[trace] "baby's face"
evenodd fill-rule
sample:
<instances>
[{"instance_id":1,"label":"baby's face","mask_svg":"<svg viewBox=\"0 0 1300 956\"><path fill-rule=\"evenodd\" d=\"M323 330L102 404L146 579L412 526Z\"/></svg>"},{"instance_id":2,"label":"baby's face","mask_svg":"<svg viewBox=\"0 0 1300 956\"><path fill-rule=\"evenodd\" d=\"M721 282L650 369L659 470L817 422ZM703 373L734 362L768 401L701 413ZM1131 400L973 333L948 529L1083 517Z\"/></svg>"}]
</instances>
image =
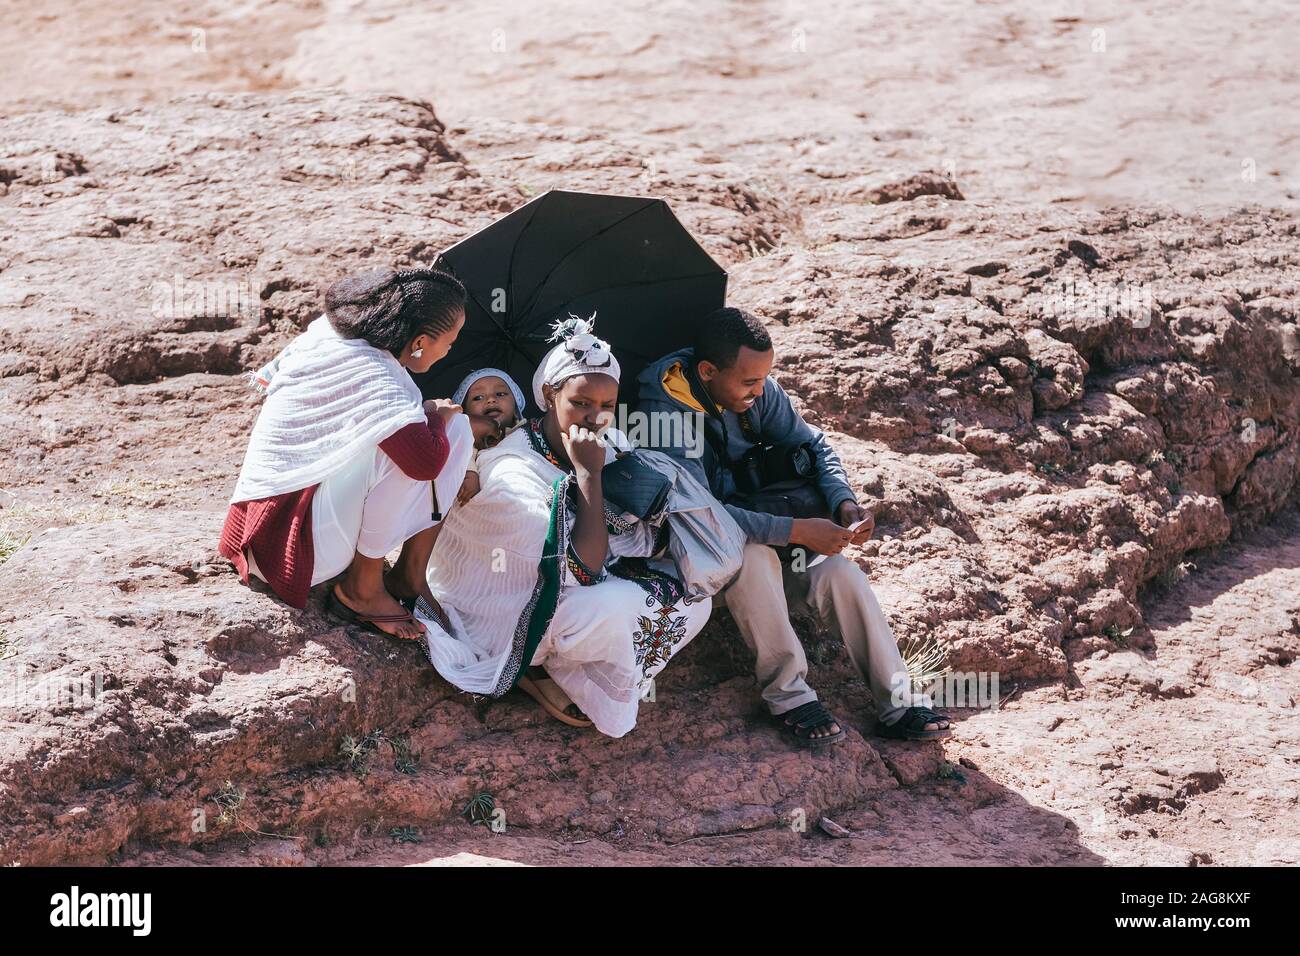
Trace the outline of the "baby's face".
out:
<instances>
[{"instance_id":1,"label":"baby's face","mask_svg":"<svg viewBox=\"0 0 1300 956\"><path fill-rule=\"evenodd\" d=\"M466 395L462 407L466 413L486 416L505 425L513 425L518 411L513 394L505 381L496 376L486 376L473 383Z\"/></svg>"}]
</instances>

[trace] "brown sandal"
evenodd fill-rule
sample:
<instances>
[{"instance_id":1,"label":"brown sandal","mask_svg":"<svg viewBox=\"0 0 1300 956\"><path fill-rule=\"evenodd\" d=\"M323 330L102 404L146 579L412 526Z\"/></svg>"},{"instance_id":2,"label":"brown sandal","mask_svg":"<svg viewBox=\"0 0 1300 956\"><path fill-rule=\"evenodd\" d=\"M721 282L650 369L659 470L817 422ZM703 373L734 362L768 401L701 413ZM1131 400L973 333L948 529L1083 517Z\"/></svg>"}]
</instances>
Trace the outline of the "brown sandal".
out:
<instances>
[{"instance_id":1,"label":"brown sandal","mask_svg":"<svg viewBox=\"0 0 1300 956\"><path fill-rule=\"evenodd\" d=\"M376 626L377 622L411 623L419 624L411 614L369 615L356 611L345 603L338 596L336 586L332 586L327 597L326 606L329 611L349 624L356 625L364 630L397 640L418 640L418 638L402 638Z\"/></svg>"},{"instance_id":2,"label":"brown sandal","mask_svg":"<svg viewBox=\"0 0 1300 956\"><path fill-rule=\"evenodd\" d=\"M540 673L534 677L527 673L519 678L517 686L535 700L552 717L570 726L582 728L588 728L594 726L593 722L573 703L555 681L538 668ZM569 712L570 708L583 716L579 717Z\"/></svg>"},{"instance_id":3,"label":"brown sandal","mask_svg":"<svg viewBox=\"0 0 1300 956\"><path fill-rule=\"evenodd\" d=\"M449 635L453 634L453 626L445 610L436 601L432 604L422 596L396 597L401 605L409 610L413 615L418 614L438 623Z\"/></svg>"}]
</instances>

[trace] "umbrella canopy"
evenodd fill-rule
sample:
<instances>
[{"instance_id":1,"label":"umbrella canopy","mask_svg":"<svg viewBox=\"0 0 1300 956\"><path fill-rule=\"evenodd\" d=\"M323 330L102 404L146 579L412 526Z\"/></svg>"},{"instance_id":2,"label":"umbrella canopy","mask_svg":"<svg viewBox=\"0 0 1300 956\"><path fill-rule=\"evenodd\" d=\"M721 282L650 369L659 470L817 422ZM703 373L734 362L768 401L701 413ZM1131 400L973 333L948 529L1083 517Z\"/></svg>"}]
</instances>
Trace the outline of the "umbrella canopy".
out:
<instances>
[{"instance_id":1,"label":"umbrella canopy","mask_svg":"<svg viewBox=\"0 0 1300 956\"><path fill-rule=\"evenodd\" d=\"M635 377L649 362L692 343L702 318L724 304L727 276L678 221L664 200L554 190L543 194L448 249L439 260L464 282L468 294L465 325L448 356L416 379L426 397L448 397L466 374L480 367L501 367L520 383L535 414L529 382L539 362L553 343L546 342L554 321L571 313L586 318L596 312L595 333L610 342L622 368L621 401L635 398Z\"/></svg>"}]
</instances>

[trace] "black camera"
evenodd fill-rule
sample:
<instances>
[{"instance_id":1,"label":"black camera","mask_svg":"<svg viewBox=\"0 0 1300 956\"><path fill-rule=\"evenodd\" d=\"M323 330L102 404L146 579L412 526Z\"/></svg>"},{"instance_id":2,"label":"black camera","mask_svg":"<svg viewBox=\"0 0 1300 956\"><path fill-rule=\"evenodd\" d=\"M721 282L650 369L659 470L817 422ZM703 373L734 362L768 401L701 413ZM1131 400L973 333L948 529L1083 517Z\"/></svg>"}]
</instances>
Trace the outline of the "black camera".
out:
<instances>
[{"instance_id":1,"label":"black camera","mask_svg":"<svg viewBox=\"0 0 1300 956\"><path fill-rule=\"evenodd\" d=\"M790 482L798 482L812 480L816 474L816 462L811 443L806 442L797 446L759 445L751 449L740 459L733 463L733 474L738 492L752 494L770 486Z\"/></svg>"}]
</instances>

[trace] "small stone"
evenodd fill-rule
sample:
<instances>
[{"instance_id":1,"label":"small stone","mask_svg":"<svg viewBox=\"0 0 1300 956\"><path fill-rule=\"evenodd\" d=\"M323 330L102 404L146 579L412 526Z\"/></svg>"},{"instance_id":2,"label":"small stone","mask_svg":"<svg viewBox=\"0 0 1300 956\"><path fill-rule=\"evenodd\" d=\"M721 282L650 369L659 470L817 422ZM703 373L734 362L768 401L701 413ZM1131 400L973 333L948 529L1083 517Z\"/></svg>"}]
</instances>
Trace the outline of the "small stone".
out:
<instances>
[{"instance_id":1,"label":"small stone","mask_svg":"<svg viewBox=\"0 0 1300 956\"><path fill-rule=\"evenodd\" d=\"M829 836L835 839L842 839L851 837L853 835L851 831L830 819L824 816L820 818L818 825L821 830Z\"/></svg>"}]
</instances>

